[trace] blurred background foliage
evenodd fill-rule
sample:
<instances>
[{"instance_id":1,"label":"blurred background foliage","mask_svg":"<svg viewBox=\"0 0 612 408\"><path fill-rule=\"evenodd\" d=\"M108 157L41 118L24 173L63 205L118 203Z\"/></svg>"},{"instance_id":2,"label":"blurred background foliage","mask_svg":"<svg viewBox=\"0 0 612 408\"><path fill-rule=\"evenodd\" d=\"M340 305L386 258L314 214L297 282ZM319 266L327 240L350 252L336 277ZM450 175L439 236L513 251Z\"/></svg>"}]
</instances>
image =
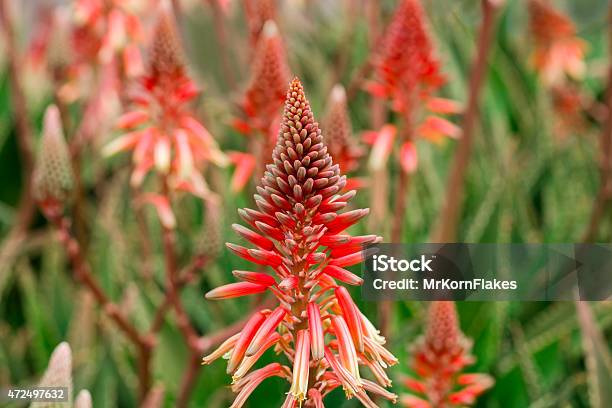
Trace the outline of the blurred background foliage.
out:
<instances>
[{"instance_id":1,"label":"blurred background foliage","mask_svg":"<svg viewBox=\"0 0 612 408\"><path fill-rule=\"evenodd\" d=\"M528 63L532 44L529 37L526 0L508 0L500 15L482 100L474 154L469 170L465 205L459 230L460 240L468 242L578 242L583 234L599 184L597 162L599 126L589 117L579 131L559 132L560 120L551 107L550 97ZM38 381L55 346L66 339L73 349L75 389L90 389L95 407L127 407L136 406L134 358L131 346L99 309L89 294L73 282L63 251L40 214L26 242L11 256L0 261L0 385L29 385ZM491 373L497 384L478 401L478 407L591 407L594 383L586 363L580 324L573 303L475 303L458 303L462 329L474 341L475 371ZM85 154L81 176L86 187L86 212L87 254L98 280L139 327L146 328L162 295L163 265L157 221L152 209L146 214L154 250L148 260L144 257L129 195L125 157L103 159L94 145ZM280 23L292 71L302 79L316 115L320 120L329 91L336 81L347 84L369 54L368 25L363 16L362 2L305 0L282 1ZM226 48L239 89L231 89L224 71L208 2L186 0L180 22L191 70L204 91L196 110L224 150L245 150L246 139L229 126L249 72L247 34L239 1L233 1L225 21L228 36ZM442 95L463 103L480 15L478 0L424 0L438 53L448 80ZM439 145L418 141L420 164L411 186L408 214L403 238L404 242L426 242L444 196L445 180L456 144L452 141ZM212 333L240 319L262 299L243 299L220 302L204 301L204 292L232 280L231 271L249 266L223 248L218 260L204 268L182 294L187 311L201 333ZM586 79L578 85L590 101L602 100L607 63L608 2L604 0L554 1L575 20L579 36L588 42ZM13 223L22 182L7 74L2 68L0 80L0 232L4 237ZM397 312L391 326L389 348L402 362L391 369L396 394L404 392L399 378L409 371L409 345L423 331L425 303L396 303ZM167 407L172 405L188 354L176 326L169 322L162 329L154 359L154 382L164 384ZM177 208L180 263L184 266L201 243L211 237L202 224L206 216L202 202L184 196ZM202 367L192 399L192 406L228 407L232 397L223 363ZM211 168L206 176L223 201L222 241L237 241L229 226L238 220L236 209L254 204L250 193L233 194L228 188L232 170ZM280 406L287 388L284 381L269 378L250 397L248 407ZM27 76L30 120L40 129L42 112L51 99L48 89ZM355 135L370 128L369 94L360 91L348 102ZM590 305L609 351L612 334L612 303L604 302ZM329 407L353 407L359 403L345 400L339 389L325 400ZM36 20L27 12L18 31L24 43ZM376 322L376 304L361 302L356 291L354 296L366 314ZM379 1L384 21L388 21L397 1ZM374 232L363 223L354 228L356 233L388 233L389 224ZM612 226L609 217L601 226L600 235L610 241ZM368 206L368 188L358 193L355 206ZM612 381L603 372L604 388L612 389ZM152 277L143 276L143 266L151 267ZM347 61L341 72L337 72L338 60ZM368 176L365 164L359 174Z\"/></svg>"}]
</instances>

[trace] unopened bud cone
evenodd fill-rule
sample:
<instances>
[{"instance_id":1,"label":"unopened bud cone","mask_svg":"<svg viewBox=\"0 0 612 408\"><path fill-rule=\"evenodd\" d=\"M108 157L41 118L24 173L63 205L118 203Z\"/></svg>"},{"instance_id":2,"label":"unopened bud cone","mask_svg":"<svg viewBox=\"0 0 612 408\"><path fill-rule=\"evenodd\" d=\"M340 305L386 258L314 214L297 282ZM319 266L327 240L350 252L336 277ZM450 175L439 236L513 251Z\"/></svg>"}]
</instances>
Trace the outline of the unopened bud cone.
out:
<instances>
[{"instance_id":1,"label":"unopened bud cone","mask_svg":"<svg viewBox=\"0 0 612 408\"><path fill-rule=\"evenodd\" d=\"M66 201L73 186L73 175L68 148L64 136L61 124L60 115L59 111L55 105L51 105L47 110L44 117L44 123L42 139L39 153L34 172L33 187L33 195L40 205L48 205L52 203L60 204Z\"/></svg>"}]
</instances>

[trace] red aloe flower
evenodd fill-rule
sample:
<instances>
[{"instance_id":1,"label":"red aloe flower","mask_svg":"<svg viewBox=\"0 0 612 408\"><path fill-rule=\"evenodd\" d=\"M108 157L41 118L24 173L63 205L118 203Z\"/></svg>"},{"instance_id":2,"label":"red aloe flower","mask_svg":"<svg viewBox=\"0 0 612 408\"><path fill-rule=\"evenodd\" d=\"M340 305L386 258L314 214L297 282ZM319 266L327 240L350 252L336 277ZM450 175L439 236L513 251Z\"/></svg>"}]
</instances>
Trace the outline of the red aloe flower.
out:
<instances>
[{"instance_id":1,"label":"red aloe flower","mask_svg":"<svg viewBox=\"0 0 612 408\"><path fill-rule=\"evenodd\" d=\"M403 0L396 11L381 43L380 50L374 59L375 82L369 84L368 89L375 96L390 99L394 110L400 112L407 121L406 125L411 127L415 125L417 134L431 141L438 142L444 137L458 137L460 132L457 126L447 120L437 116L428 116L430 112L438 114L450 114L460 112L460 107L455 102L440 98L435 98L434 95L444 83L445 79L440 71L440 63L435 55L426 24L424 11L419 0ZM400 151L400 162L404 171L411 172L416 169L417 162L416 151L413 141L404 139ZM386 144L388 137L380 141L378 135L387 137L389 133L381 131L369 137L375 147L377 143ZM385 163L375 163L374 168Z\"/></svg>"},{"instance_id":2,"label":"red aloe flower","mask_svg":"<svg viewBox=\"0 0 612 408\"><path fill-rule=\"evenodd\" d=\"M229 355L227 371L233 376L234 390L239 393L232 407L240 407L257 384L269 373L287 378L291 385L284 407L306 406L321 407L323 396L341 385L349 398L356 396L365 406L376 407L365 391L393 400L397 397L383 389L391 383L383 369L398 362L383 346L385 340L359 310L344 287L337 284L336 279L352 284L361 284L360 279L344 268L362 261L362 245L380 241L378 236L351 237L344 231L367 214L368 210L356 210L339 213L353 196L354 192L339 194L347 180L340 174L339 166L333 162L300 83L296 77L290 84L277 143L255 196L259 211L244 209L238 212L251 228L235 225L233 230L256 247L252 249L228 243L231 251L256 264L269 266L274 273L235 271L234 275L243 280L213 290L205 296L210 299L220 299L270 290L280 301L277 309L254 313L240 334L229 339L216 351L203 359L205 364L225 354ZM283 352L289 361L289 365L247 372L266 349L273 347L277 353ZM360 366L368 367L379 384L361 378Z\"/></svg>"},{"instance_id":3,"label":"red aloe flower","mask_svg":"<svg viewBox=\"0 0 612 408\"><path fill-rule=\"evenodd\" d=\"M380 52L374 62L378 81L373 90L377 95L384 96L392 99L394 109L398 111L410 110L414 109L413 97L418 96L427 96L441 86L444 82L444 78L440 72L440 63L434 55L432 46L426 26L424 12L418 0L403 0L396 11L384 37Z\"/></svg>"},{"instance_id":4,"label":"red aloe flower","mask_svg":"<svg viewBox=\"0 0 612 408\"><path fill-rule=\"evenodd\" d=\"M275 21L277 12L276 7L276 0L243 0L245 16L249 32L249 41L251 48L257 45L265 23L269 20Z\"/></svg>"},{"instance_id":5,"label":"red aloe flower","mask_svg":"<svg viewBox=\"0 0 612 408\"><path fill-rule=\"evenodd\" d=\"M74 6L76 23L72 38L74 49L81 52L82 57L96 59L103 63L108 63L116 57L122 62L125 74L129 77L140 75L143 70L142 62L138 46L143 38L143 31L139 19L128 2L120 0L77 0Z\"/></svg>"},{"instance_id":6,"label":"red aloe flower","mask_svg":"<svg viewBox=\"0 0 612 408\"><path fill-rule=\"evenodd\" d=\"M111 142L105 149L106 155L125 150L132 150L135 167L131 180L133 185L139 186L148 172L155 167L158 172L168 176L173 187L186 190L203 197L207 190L206 183L197 168L209 160L223 165L225 159L210 133L192 114L189 104L199 93L194 82L188 76L185 67L179 38L169 6L164 6L162 10L156 26L150 50L150 61L147 74L141 78L140 87L132 96L133 109L120 117L117 123L118 128L129 132Z\"/></svg>"},{"instance_id":7,"label":"red aloe flower","mask_svg":"<svg viewBox=\"0 0 612 408\"><path fill-rule=\"evenodd\" d=\"M245 120L235 120L235 126L239 131L257 139L251 139L251 152L242 154L242 157L234 156L237 168L232 183L234 190L239 191L255 171L257 177L263 173L263 164L256 159L262 156L267 157L274 145L281 110L286 92L286 85L289 81L289 70L282 41L276 25L272 20L268 20L265 24L257 46L251 77L241 104Z\"/></svg>"},{"instance_id":8,"label":"red aloe flower","mask_svg":"<svg viewBox=\"0 0 612 408\"><path fill-rule=\"evenodd\" d=\"M324 132L329 151L342 172L347 173L356 170L358 166L358 160L362 156L363 152L352 139L352 131L351 122L349 117L345 89L338 84L333 87L328 101L327 112L322 124L322 128Z\"/></svg>"},{"instance_id":9,"label":"red aloe flower","mask_svg":"<svg viewBox=\"0 0 612 408\"><path fill-rule=\"evenodd\" d=\"M583 59L586 46L584 41L576 37L576 29L570 18L556 10L547 2L540 0L529 0L530 30L533 36L535 45L533 56L533 63L545 83L549 85L557 85L564 81L564 74L577 79L581 78L584 73L585 68Z\"/></svg>"},{"instance_id":10,"label":"red aloe flower","mask_svg":"<svg viewBox=\"0 0 612 408\"><path fill-rule=\"evenodd\" d=\"M290 73L286 59L284 47L276 25L272 20L268 20L265 25L257 47L251 78L246 90L242 106L247 119L248 128L268 134L273 123L277 123L286 93L286 85L289 81Z\"/></svg>"},{"instance_id":11,"label":"red aloe flower","mask_svg":"<svg viewBox=\"0 0 612 408\"><path fill-rule=\"evenodd\" d=\"M404 382L406 386L413 392L420 396L410 395L404 395L401 399L403 405L410 408L445 408L472 405L478 396L492 386L493 382L492 378L485 374L462 374L465 367L474 363L474 358L470 353L471 341L464 336L460 329L455 304L451 301L434 301L429 307L426 332L413 346L412 351L414 357L412 367L417 378L408 377Z\"/></svg>"},{"instance_id":12,"label":"red aloe flower","mask_svg":"<svg viewBox=\"0 0 612 408\"><path fill-rule=\"evenodd\" d=\"M141 19L149 8L142 2L117 0L76 0L72 6L72 12L70 18L68 31L65 35L70 46L70 56L62 73L64 82L60 90L60 96L69 102L88 94L91 87L91 80L98 64L115 66L115 74L127 78L135 78L144 72L141 54L139 48L144 39L144 34ZM56 21L57 31L65 30L66 21ZM66 47L65 43L54 45L58 47Z\"/></svg>"},{"instance_id":13,"label":"red aloe flower","mask_svg":"<svg viewBox=\"0 0 612 408\"><path fill-rule=\"evenodd\" d=\"M35 168L32 189L33 197L46 215L59 215L65 201L69 198L69 194L73 186L73 175L68 148L65 140L58 109L54 104L47 108L44 117L43 134L39 153Z\"/></svg>"},{"instance_id":14,"label":"red aloe flower","mask_svg":"<svg viewBox=\"0 0 612 408\"><path fill-rule=\"evenodd\" d=\"M50 14L49 28L41 31L33 44L31 58L46 56L46 67L51 75L60 101L67 104L80 100L86 102L83 106L82 119L72 142L73 147L92 141L93 137L108 132L106 126L114 120L119 113L122 94L122 81L136 77L144 72L139 48L144 38L141 21L147 14L143 3L158 0L76 0L69 5L57 5Z\"/></svg>"}]
</instances>

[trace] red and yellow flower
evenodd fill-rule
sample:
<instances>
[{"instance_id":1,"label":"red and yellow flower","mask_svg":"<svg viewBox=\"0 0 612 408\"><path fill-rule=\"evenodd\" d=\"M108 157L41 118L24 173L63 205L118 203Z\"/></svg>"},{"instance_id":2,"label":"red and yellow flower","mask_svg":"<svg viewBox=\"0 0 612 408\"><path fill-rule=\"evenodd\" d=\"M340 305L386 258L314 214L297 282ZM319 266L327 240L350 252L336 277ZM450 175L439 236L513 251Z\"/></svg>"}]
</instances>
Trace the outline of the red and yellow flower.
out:
<instances>
[{"instance_id":1,"label":"red and yellow flower","mask_svg":"<svg viewBox=\"0 0 612 408\"><path fill-rule=\"evenodd\" d=\"M438 115L459 113L462 109L456 102L434 96L445 82L445 78L440 71L440 63L435 55L426 24L424 11L419 0L403 0L397 9L384 35L380 48L373 61L375 79L366 86L370 93L376 97L390 100L392 108L404 118L404 125L414 129L415 134L437 144L447 137L456 138L460 137L460 129L453 123ZM365 138L366 142L373 145L370 167L374 169L384 166L393 149L393 141L396 131L390 129L390 125L385 125L382 129L368 133ZM418 162L413 138L409 140L401 140L399 159L403 171L410 173L416 170Z\"/></svg>"},{"instance_id":2,"label":"red and yellow flower","mask_svg":"<svg viewBox=\"0 0 612 408\"><path fill-rule=\"evenodd\" d=\"M414 345L411 349L413 357L412 368L415 376L406 378L403 383L415 394L401 396L401 403L408 408L439 408L462 407L474 404L477 397L493 385L493 379L486 374L468 373L463 373L464 368L474 363L474 358L470 353L471 341L464 336L460 329L455 304L451 301L436 301L431 303L428 312L426 333Z\"/></svg>"},{"instance_id":3,"label":"red and yellow flower","mask_svg":"<svg viewBox=\"0 0 612 408\"><path fill-rule=\"evenodd\" d=\"M252 244L254 249L228 243L229 250L246 260L269 268L271 273L240 271L233 272L242 282L232 283L213 290L205 296L209 299L220 299L270 291L280 301L277 309L255 312L239 334L227 340L220 348L204 359L204 364L224 355L228 356L227 372L233 376L233 390L239 393L232 407L239 407L262 380L270 376L285 378L292 384L283 407L307 406L322 407L324 395L341 386L349 399L356 396L365 406L375 407L367 392L393 400L397 397L385 390L391 383L384 369L396 363L396 358L384 348L384 339L357 307L345 287L339 285L338 281L354 285L362 280L345 268L363 260L362 246L381 240L376 235L351 237L345 230L366 215L368 210L358 209L340 213L354 195L353 191L341 193L347 181L332 158L298 79L294 79L289 87L277 143L255 196L258 210L243 209L238 212L250 228L234 224L234 231ZM288 366L275 364L247 373L267 348L284 354L289 362ZM371 371L377 383L363 379L360 372L365 366Z\"/></svg>"},{"instance_id":4,"label":"red and yellow flower","mask_svg":"<svg viewBox=\"0 0 612 408\"><path fill-rule=\"evenodd\" d=\"M534 49L532 57L533 64L544 82L548 85L553 86L562 84L565 80L567 75L574 79L581 79L585 72L584 55L586 48L586 43L577 37L575 26L569 17L556 10L547 2L540 0L529 0L530 30L534 40Z\"/></svg>"},{"instance_id":5,"label":"red and yellow flower","mask_svg":"<svg viewBox=\"0 0 612 408\"><path fill-rule=\"evenodd\" d=\"M150 51L150 61L147 72L140 80L139 87L131 96L132 109L120 117L116 126L127 133L108 144L105 149L106 155L128 150L133 151L134 170L132 174L131 181L134 186L140 186L148 172L154 169L161 174L168 177L171 185L177 189L181 189L203 197L207 191L206 183L200 172L201 167L208 161L224 165L225 157L218 148L215 140L209 132L194 115L188 104L200 94L196 85L189 77L184 63L179 38L170 9L164 6L157 22Z\"/></svg>"}]
</instances>

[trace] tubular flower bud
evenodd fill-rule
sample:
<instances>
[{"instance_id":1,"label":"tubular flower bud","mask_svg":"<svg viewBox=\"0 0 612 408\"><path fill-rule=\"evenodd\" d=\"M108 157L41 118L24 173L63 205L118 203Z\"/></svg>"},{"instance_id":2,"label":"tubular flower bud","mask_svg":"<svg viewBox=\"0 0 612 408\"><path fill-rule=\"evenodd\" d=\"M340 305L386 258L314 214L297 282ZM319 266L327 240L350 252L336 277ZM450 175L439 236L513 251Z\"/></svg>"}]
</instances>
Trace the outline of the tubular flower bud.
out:
<instances>
[{"instance_id":1,"label":"tubular flower bud","mask_svg":"<svg viewBox=\"0 0 612 408\"><path fill-rule=\"evenodd\" d=\"M60 211L63 204L68 198L73 185L73 174L67 145L63 133L59 111L55 105L51 105L45 111L42 140L38 157L34 171L33 186L33 195L44 212Z\"/></svg>"},{"instance_id":2,"label":"tubular flower bud","mask_svg":"<svg viewBox=\"0 0 612 408\"><path fill-rule=\"evenodd\" d=\"M346 288L342 287L339 287L334 291L343 316L353 340L353 342L358 351L363 352L364 344L360 312L357 307L353 302Z\"/></svg>"},{"instance_id":3,"label":"tubular flower bud","mask_svg":"<svg viewBox=\"0 0 612 408\"><path fill-rule=\"evenodd\" d=\"M249 282L262 285L269 286L274 285L276 282L274 278L270 275L263 273L245 271L241 271L235 270L232 274L239 279Z\"/></svg>"},{"instance_id":4,"label":"tubular flower bud","mask_svg":"<svg viewBox=\"0 0 612 408\"><path fill-rule=\"evenodd\" d=\"M228 362L227 369L227 373L233 373L238 366L245 354L247 348L259 328L265 320L265 316L260 312L256 312L249 320L240 333L240 335L232 351Z\"/></svg>"},{"instance_id":5,"label":"tubular flower bud","mask_svg":"<svg viewBox=\"0 0 612 408\"><path fill-rule=\"evenodd\" d=\"M316 389L313 388L309 390L308 395L309 399L311 403L314 408L324 408L323 399L323 398L320 392Z\"/></svg>"},{"instance_id":6,"label":"tubular flower bud","mask_svg":"<svg viewBox=\"0 0 612 408\"><path fill-rule=\"evenodd\" d=\"M202 358L202 364L209 364L215 360L224 356L228 352L232 350L235 346L240 336L240 333L238 333L224 341L217 349L210 354Z\"/></svg>"},{"instance_id":7,"label":"tubular flower bud","mask_svg":"<svg viewBox=\"0 0 612 408\"><path fill-rule=\"evenodd\" d=\"M278 299L280 306L272 312L260 313L250 320L233 348L227 370L242 383L249 377L248 370L270 345L269 338L280 336L273 349L286 355L291 365L283 368L291 385L284 407L309 406L323 406L322 397L341 384L349 398L356 397L370 407L375 406L366 392L389 398L392 394L382 390L390 384L383 369L398 362L382 345L385 341L361 313L344 288L338 287L331 275L340 277L352 284L360 284L362 280L342 267L361 261L361 245L379 241L377 236L352 237L343 231L368 213L365 209L339 213L356 193L340 193L347 180L333 160L306 98L300 81L296 78L290 83L277 142L255 196L259 211L243 208L239 213L248 226L234 226L235 231L256 248L248 248L228 243L229 250L249 261L267 266L273 275L239 271L233 273L245 282L239 284L255 285L257 291L265 287ZM361 385L359 364L375 368L378 387ZM212 298L221 298L215 288Z\"/></svg>"},{"instance_id":8,"label":"tubular flower bud","mask_svg":"<svg viewBox=\"0 0 612 408\"><path fill-rule=\"evenodd\" d=\"M143 38L142 29L138 16L134 13L120 1L111 1L112 7L105 13L106 23L106 29L101 41L100 49L98 53L98 58L103 62L108 62L114 59L121 61L126 77L133 77L141 74L143 70L142 59L138 47Z\"/></svg>"},{"instance_id":9,"label":"tubular flower bud","mask_svg":"<svg viewBox=\"0 0 612 408\"><path fill-rule=\"evenodd\" d=\"M315 302L310 302L308 306L308 322L310 333L312 358L316 361L321 360L324 356L324 333L321 319L319 306Z\"/></svg>"},{"instance_id":10,"label":"tubular flower bud","mask_svg":"<svg viewBox=\"0 0 612 408\"><path fill-rule=\"evenodd\" d=\"M266 290L268 285L257 284L249 282L239 282L225 285L212 290L206 294L206 299L224 299L260 293Z\"/></svg>"},{"instance_id":11,"label":"tubular flower bud","mask_svg":"<svg viewBox=\"0 0 612 408\"><path fill-rule=\"evenodd\" d=\"M347 270L337 266L333 265L328 265L322 272L334 278L351 285L360 285L364 282L362 278L352 273Z\"/></svg>"},{"instance_id":12,"label":"tubular flower bud","mask_svg":"<svg viewBox=\"0 0 612 408\"><path fill-rule=\"evenodd\" d=\"M232 387L234 391L238 392L237 396L230 408L238 408L243 406L247 399L260 383L269 377L276 376L282 377L286 375L282 366L277 363L272 363L251 373L249 376L244 378Z\"/></svg>"},{"instance_id":13,"label":"tubular flower bud","mask_svg":"<svg viewBox=\"0 0 612 408\"><path fill-rule=\"evenodd\" d=\"M310 338L308 330L299 330L296 345L295 356L290 393L300 404L306 399L306 395L308 392L309 370L310 346Z\"/></svg>"},{"instance_id":14,"label":"tubular flower bud","mask_svg":"<svg viewBox=\"0 0 612 408\"><path fill-rule=\"evenodd\" d=\"M413 361L412 366L417 378L408 377L404 381L405 386L418 395L406 395L401 398L402 404L407 407L414 408L429 406L461 407L474 404L477 397L493 385L493 381L491 377L485 374L462 374L463 369L474 362L474 357L470 354L471 346L471 341L464 336L460 329L455 304L451 301L436 301L431 303L429 308L425 333L412 347Z\"/></svg>"},{"instance_id":15,"label":"tubular flower bud","mask_svg":"<svg viewBox=\"0 0 612 408\"><path fill-rule=\"evenodd\" d=\"M278 307L269 315L265 321L258 330L256 334L252 340L246 352L246 355L249 356L253 355L260 350L262 346L271 333L274 333L280 323L284 318L287 312L283 307Z\"/></svg>"},{"instance_id":16,"label":"tubular flower bud","mask_svg":"<svg viewBox=\"0 0 612 408\"><path fill-rule=\"evenodd\" d=\"M357 353L349 331L349 329L344 319L340 316L334 316L332 319L332 326L338 340L338 346L341 365L357 380L360 381L360 376L358 366Z\"/></svg>"},{"instance_id":17,"label":"tubular flower bud","mask_svg":"<svg viewBox=\"0 0 612 408\"><path fill-rule=\"evenodd\" d=\"M109 143L105 148L105 154L110 155L123 151L133 151L134 169L131 180L133 186L140 186L148 172L154 169L158 172L168 176L172 187L178 190L185 190L203 198L209 191L199 169L208 161L221 165L226 164L226 159L219 149L214 139L205 127L196 120L188 105L199 93L195 84L187 75L180 40L172 14L167 3L163 1L150 47L148 70L139 80L140 87L132 96L132 109L121 116L117 122L117 127L128 132Z\"/></svg>"},{"instance_id":18,"label":"tubular flower bud","mask_svg":"<svg viewBox=\"0 0 612 408\"><path fill-rule=\"evenodd\" d=\"M273 332L263 343L262 345L256 353L250 356L244 358L239 366L232 376L234 382L238 381L240 378L244 377L253 366L256 363L266 350L273 346L280 341L281 337L277 332Z\"/></svg>"},{"instance_id":19,"label":"tubular flower bud","mask_svg":"<svg viewBox=\"0 0 612 408\"><path fill-rule=\"evenodd\" d=\"M565 79L565 74L575 79L581 79L585 70L584 57L586 43L577 37L575 26L569 17L556 10L547 2L540 0L529 0L530 30L534 40L534 47L532 58L534 66L541 76L544 83L550 86L561 85Z\"/></svg>"}]
</instances>

